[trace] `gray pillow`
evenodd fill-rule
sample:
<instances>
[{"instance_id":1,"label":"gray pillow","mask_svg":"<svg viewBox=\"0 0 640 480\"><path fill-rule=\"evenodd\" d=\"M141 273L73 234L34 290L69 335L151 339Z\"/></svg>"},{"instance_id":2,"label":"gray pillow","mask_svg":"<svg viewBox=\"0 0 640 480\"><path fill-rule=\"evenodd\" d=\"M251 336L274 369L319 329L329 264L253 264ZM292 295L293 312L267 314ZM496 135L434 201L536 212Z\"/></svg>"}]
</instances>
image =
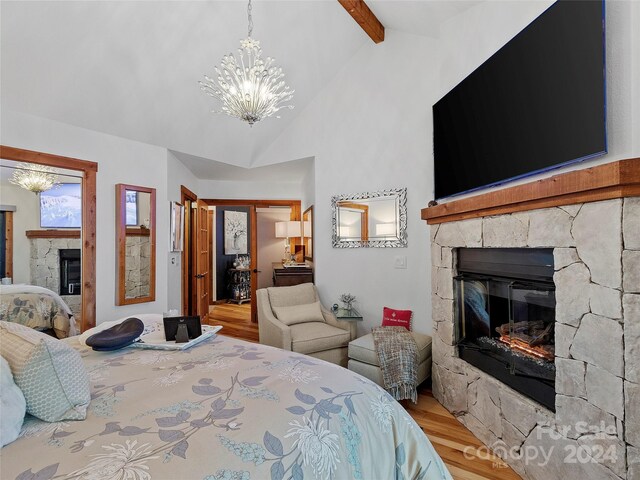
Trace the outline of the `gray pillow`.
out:
<instances>
[{"instance_id":1,"label":"gray pillow","mask_svg":"<svg viewBox=\"0 0 640 480\"><path fill-rule=\"evenodd\" d=\"M277 319L289 326L300 323L315 322L324 322L325 320L322 313L319 301L314 303L292 306L272 307Z\"/></svg>"},{"instance_id":2,"label":"gray pillow","mask_svg":"<svg viewBox=\"0 0 640 480\"><path fill-rule=\"evenodd\" d=\"M0 333L2 337L0 344L0 353L9 363L16 384L25 396L27 413L48 422L85 419L87 408L90 402L90 385L88 375L79 353L64 342L19 324L1 321L0 326Z\"/></svg>"}]
</instances>

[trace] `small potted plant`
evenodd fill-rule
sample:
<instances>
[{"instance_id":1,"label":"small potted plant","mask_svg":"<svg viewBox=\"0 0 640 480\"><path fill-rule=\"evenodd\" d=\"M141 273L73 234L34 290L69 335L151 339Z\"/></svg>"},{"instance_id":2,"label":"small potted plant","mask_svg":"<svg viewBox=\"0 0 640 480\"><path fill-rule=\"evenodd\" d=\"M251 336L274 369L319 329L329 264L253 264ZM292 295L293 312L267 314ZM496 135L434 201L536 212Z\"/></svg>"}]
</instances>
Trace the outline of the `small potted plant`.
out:
<instances>
[{"instance_id":1,"label":"small potted plant","mask_svg":"<svg viewBox=\"0 0 640 480\"><path fill-rule=\"evenodd\" d=\"M346 310L351 311L352 309L352 305L355 301L356 297L350 294L351 293L347 293L345 294L341 294L339 298L340 300L344 305Z\"/></svg>"}]
</instances>

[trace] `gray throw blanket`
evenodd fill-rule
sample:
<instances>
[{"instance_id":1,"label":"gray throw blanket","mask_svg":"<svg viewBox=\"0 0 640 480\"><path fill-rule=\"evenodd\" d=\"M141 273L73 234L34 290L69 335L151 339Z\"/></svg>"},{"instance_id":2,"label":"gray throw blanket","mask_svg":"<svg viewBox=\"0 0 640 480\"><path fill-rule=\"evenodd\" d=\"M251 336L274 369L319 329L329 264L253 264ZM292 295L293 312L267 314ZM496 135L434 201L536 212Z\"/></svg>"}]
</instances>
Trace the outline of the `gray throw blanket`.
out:
<instances>
[{"instance_id":1,"label":"gray throw blanket","mask_svg":"<svg viewBox=\"0 0 640 480\"><path fill-rule=\"evenodd\" d=\"M384 380L384 388L397 400L410 399L417 404L417 378L418 356L417 345L410 333L403 327L377 327L372 330L375 349Z\"/></svg>"}]
</instances>

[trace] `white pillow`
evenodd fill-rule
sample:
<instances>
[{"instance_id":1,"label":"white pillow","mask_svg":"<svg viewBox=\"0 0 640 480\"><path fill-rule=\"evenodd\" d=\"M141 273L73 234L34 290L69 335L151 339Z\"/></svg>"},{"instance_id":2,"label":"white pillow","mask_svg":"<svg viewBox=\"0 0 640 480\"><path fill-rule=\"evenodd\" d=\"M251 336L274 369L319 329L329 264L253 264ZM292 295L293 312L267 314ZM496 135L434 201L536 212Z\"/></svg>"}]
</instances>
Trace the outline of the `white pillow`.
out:
<instances>
[{"instance_id":1,"label":"white pillow","mask_svg":"<svg viewBox=\"0 0 640 480\"><path fill-rule=\"evenodd\" d=\"M2 413L0 416L0 446L4 446L16 440L19 436L26 412L26 400L21 390L14 382L10 367L7 361L2 357L0 357L0 410Z\"/></svg>"},{"instance_id":2,"label":"white pillow","mask_svg":"<svg viewBox=\"0 0 640 480\"><path fill-rule=\"evenodd\" d=\"M47 422L55 422L65 420L82 420L86 418L86 412L90 402L90 386L88 374L79 353L65 342L19 324L0 321L0 333L2 337L0 344L0 353L9 363L16 384L21 390L26 400L28 413Z\"/></svg>"},{"instance_id":3,"label":"white pillow","mask_svg":"<svg viewBox=\"0 0 640 480\"><path fill-rule=\"evenodd\" d=\"M313 303L293 306L272 307L277 319L288 326L301 323L314 322L325 322L321 309L319 301Z\"/></svg>"}]
</instances>

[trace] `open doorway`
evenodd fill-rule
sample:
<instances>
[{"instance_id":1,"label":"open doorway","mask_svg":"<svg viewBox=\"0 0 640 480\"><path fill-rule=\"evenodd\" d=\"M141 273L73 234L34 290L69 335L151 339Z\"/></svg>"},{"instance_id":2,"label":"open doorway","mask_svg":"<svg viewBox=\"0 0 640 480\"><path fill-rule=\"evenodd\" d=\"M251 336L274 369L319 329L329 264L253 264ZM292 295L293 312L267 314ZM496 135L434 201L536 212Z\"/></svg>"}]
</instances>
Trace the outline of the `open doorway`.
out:
<instances>
[{"instance_id":1,"label":"open doorway","mask_svg":"<svg viewBox=\"0 0 640 480\"><path fill-rule=\"evenodd\" d=\"M210 239L209 249L211 253L209 267L211 282L209 289L210 306L209 313L209 323L223 324L226 334L246 338L254 336L257 341L257 308L254 300L256 289L272 286L272 263L281 261L284 254L284 240L275 236L275 221L301 220L300 200L249 200L207 199ZM291 246L301 244L300 238L291 238Z\"/></svg>"}]
</instances>

